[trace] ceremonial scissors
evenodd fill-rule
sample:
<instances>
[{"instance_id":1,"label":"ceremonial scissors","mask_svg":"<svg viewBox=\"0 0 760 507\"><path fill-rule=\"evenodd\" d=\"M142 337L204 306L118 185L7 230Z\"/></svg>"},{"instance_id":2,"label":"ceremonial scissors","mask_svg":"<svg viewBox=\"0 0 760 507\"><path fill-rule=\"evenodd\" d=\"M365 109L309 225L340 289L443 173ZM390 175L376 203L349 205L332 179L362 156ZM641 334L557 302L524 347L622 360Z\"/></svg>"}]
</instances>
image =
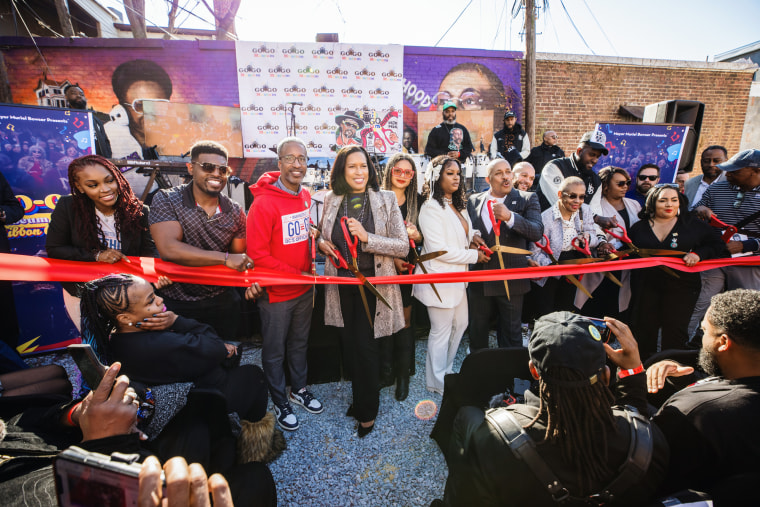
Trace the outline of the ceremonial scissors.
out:
<instances>
[{"instance_id":1,"label":"ceremonial scissors","mask_svg":"<svg viewBox=\"0 0 760 507\"><path fill-rule=\"evenodd\" d=\"M584 254L587 257L584 260L588 261L588 263L600 261L604 259L597 258L593 258L590 249L588 241L580 237L576 237L571 242L572 246L578 251ZM611 280L612 282L621 287L622 287L622 283L610 272L603 272L604 276Z\"/></svg>"},{"instance_id":2,"label":"ceremonial scissors","mask_svg":"<svg viewBox=\"0 0 760 507\"><path fill-rule=\"evenodd\" d=\"M495 243L494 247L490 249L491 253L496 252L498 257L501 270L505 269L504 261L501 252L526 255L531 255L531 251L512 247L500 246L500 226L502 222L501 220L497 220L493 211L493 205L494 201L490 200L487 203L487 207L495 238ZM503 280L508 300L511 299L507 280Z\"/></svg>"},{"instance_id":3,"label":"ceremonial scissors","mask_svg":"<svg viewBox=\"0 0 760 507\"><path fill-rule=\"evenodd\" d=\"M411 252L414 258L412 263L405 263L411 275L415 265L419 265L424 275L429 273L422 262L436 258L447 253L447 251L439 251L427 253L421 256L417 253L415 241L409 237L409 241ZM434 284L430 282L430 285L438 299L442 302L442 300Z\"/></svg>"},{"instance_id":4,"label":"ceremonial scissors","mask_svg":"<svg viewBox=\"0 0 760 507\"><path fill-rule=\"evenodd\" d=\"M626 229L621 225L619 224L615 227L606 229L607 233L619 240L628 246L628 250L616 252L618 256L623 256L635 253L641 257L664 256L684 256L688 253L686 252L676 250L639 248L634 245L628 236ZM672 276L680 278L678 274L666 266L657 266L661 269ZM613 231L617 228L621 230L620 235Z\"/></svg>"},{"instance_id":5,"label":"ceremonial scissors","mask_svg":"<svg viewBox=\"0 0 760 507\"><path fill-rule=\"evenodd\" d=\"M721 238L726 244L730 241L734 235L738 233L738 228L735 226L727 224L719 219L715 215L711 215L710 220L710 225L719 228L724 228Z\"/></svg>"},{"instance_id":6,"label":"ceremonial scissors","mask_svg":"<svg viewBox=\"0 0 760 507\"><path fill-rule=\"evenodd\" d=\"M341 226L352 260L352 264L348 264L338 251L334 250L337 261L330 256L330 262L337 268L342 268L351 272L362 284L359 289L363 304L371 327L373 327L373 322L364 290L365 286L377 299L387 306L392 309L391 305L386 300L358 269L358 237L352 236L347 227L348 217L341 217Z\"/></svg>"},{"instance_id":7,"label":"ceremonial scissors","mask_svg":"<svg viewBox=\"0 0 760 507\"><path fill-rule=\"evenodd\" d=\"M317 240L312 234L315 228L313 222L310 217L310 231L309 238L311 254L311 273L315 278L315 283L316 281L317 272L316 269L316 262ZM315 307L316 282L313 289L313 308Z\"/></svg>"},{"instance_id":8,"label":"ceremonial scissors","mask_svg":"<svg viewBox=\"0 0 760 507\"><path fill-rule=\"evenodd\" d=\"M549 242L548 238L544 233L543 238L543 244L540 242L535 242L536 246L542 250L549 258L553 266L560 263L554 256L551 248ZM574 275L562 275L569 281L590 298L594 298L590 293L580 282Z\"/></svg>"}]
</instances>

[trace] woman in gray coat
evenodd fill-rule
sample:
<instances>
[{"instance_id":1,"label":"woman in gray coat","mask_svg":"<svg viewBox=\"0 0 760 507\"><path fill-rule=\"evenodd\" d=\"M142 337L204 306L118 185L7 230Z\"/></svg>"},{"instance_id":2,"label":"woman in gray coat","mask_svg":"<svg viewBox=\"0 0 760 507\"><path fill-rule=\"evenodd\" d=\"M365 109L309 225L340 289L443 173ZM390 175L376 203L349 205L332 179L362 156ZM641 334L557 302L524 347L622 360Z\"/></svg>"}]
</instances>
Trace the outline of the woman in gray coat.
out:
<instances>
[{"instance_id":1,"label":"woman in gray coat","mask_svg":"<svg viewBox=\"0 0 760 507\"><path fill-rule=\"evenodd\" d=\"M325 196L323 217L320 227L319 249L322 253L335 259L338 253L348 264L352 264L351 242L357 240L357 262L359 271L365 276L392 276L396 274L393 258L404 258L408 253L409 247L406 229L394 192L379 190L377 173L366 151L360 146L348 146L338 152L330 177L331 191ZM372 321L367 316L358 285L327 285L326 290L325 324L341 327L341 334L345 364L352 377L353 402L346 415L356 417L358 437L364 437L372 430L379 406L379 346L377 338L392 335L404 327L403 306L398 285L378 285L377 290L390 304L391 308L378 301L370 291L364 290ZM325 272L327 276L354 277L350 271L327 262ZM342 218L349 235L347 239L342 224Z\"/></svg>"}]
</instances>

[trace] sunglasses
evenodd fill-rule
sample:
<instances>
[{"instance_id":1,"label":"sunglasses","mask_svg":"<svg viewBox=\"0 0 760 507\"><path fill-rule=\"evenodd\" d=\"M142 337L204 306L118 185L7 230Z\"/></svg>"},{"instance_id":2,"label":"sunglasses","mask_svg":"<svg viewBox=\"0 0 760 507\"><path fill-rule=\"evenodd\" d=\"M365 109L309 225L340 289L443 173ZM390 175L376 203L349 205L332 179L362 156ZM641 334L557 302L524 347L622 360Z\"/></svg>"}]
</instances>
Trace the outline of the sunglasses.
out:
<instances>
[{"instance_id":1,"label":"sunglasses","mask_svg":"<svg viewBox=\"0 0 760 507\"><path fill-rule=\"evenodd\" d=\"M164 102L170 102L166 99L145 99L139 98L130 103L124 103L122 104L132 108L135 112L140 113L144 112L143 101Z\"/></svg>"},{"instance_id":2,"label":"sunglasses","mask_svg":"<svg viewBox=\"0 0 760 507\"><path fill-rule=\"evenodd\" d=\"M360 127L359 126L357 123L346 121L344 121L343 124L344 125L347 127L352 128L355 130L356 130Z\"/></svg>"},{"instance_id":3,"label":"sunglasses","mask_svg":"<svg viewBox=\"0 0 760 507\"><path fill-rule=\"evenodd\" d=\"M562 192L564 193L562 194L570 200L585 200L585 194L574 194Z\"/></svg>"},{"instance_id":4,"label":"sunglasses","mask_svg":"<svg viewBox=\"0 0 760 507\"><path fill-rule=\"evenodd\" d=\"M662 183L655 185L654 189L665 188L669 188L677 190L680 188L678 184L672 183Z\"/></svg>"},{"instance_id":5,"label":"sunglasses","mask_svg":"<svg viewBox=\"0 0 760 507\"><path fill-rule=\"evenodd\" d=\"M228 175L232 169L226 165L221 165L210 163L192 162L193 165L200 167L203 172L210 174L214 174L218 169L221 175Z\"/></svg>"},{"instance_id":6,"label":"sunglasses","mask_svg":"<svg viewBox=\"0 0 760 507\"><path fill-rule=\"evenodd\" d=\"M733 206L735 209L740 207L743 201L745 195L745 191L738 191L736 196L736 200L734 201Z\"/></svg>"},{"instance_id":7,"label":"sunglasses","mask_svg":"<svg viewBox=\"0 0 760 507\"><path fill-rule=\"evenodd\" d=\"M660 177L657 175L638 175L638 180L643 181L647 180L651 181L655 181Z\"/></svg>"},{"instance_id":8,"label":"sunglasses","mask_svg":"<svg viewBox=\"0 0 760 507\"><path fill-rule=\"evenodd\" d=\"M412 179L415 173L414 169L405 169L398 167L392 167L391 172L392 176L399 178L406 179Z\"/></svg>"},{"instance_id":9,"label":"sunglasses","mask_svg":"<svg viewBox=\"0 0 760 507\"><path fill-rule=\"evenodd\" d=\"M615 185L621 188L626 187L630 187L631 183L632 183L630 179L629 180L619 181Z\"/></svg>"},{"instance_id":10,"label":"sunglasses","mask_svg":"<svg viewBox=\"0 0 760 507\"><path fill-rule=\"evenodd\" d=\"M309 158L304 156L287 155L279 158L287 164L291 165L298 161L300 165L305 165L309 162Z\"/></svg>"}]
</instances>

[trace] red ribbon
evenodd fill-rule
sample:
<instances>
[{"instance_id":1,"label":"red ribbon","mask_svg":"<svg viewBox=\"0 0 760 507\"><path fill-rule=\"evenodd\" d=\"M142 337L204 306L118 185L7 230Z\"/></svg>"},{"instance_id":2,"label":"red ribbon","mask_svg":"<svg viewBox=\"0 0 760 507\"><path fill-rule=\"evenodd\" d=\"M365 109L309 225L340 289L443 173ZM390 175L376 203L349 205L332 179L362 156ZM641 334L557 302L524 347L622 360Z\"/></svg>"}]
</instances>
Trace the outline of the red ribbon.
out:
<instances>
[{"instance_id":1,"label":"red ribbon","mask_svg":"<svg viewBox=\"0 0 760 507\"><path fill-rule=\"evenodd\" d=\"M310 276L290 274L261 268L255 268L241 273L222 266L198 267L187 267L159 259L143 257L130 257L130 263L120 261L114 264L91 262L70 261L12 254L0 254L0 280L82 282L96 279L109 274L120 273L134 274L152 282L156 281L159 275L165 275L175 282L209 285L234 286L246 287L257 281L262 286L320 284L361 284L355 277ZM552 265L548 266L445 273L418 274L367 278L373 285L396 284L473 282L542 278L541 277L666 266L682 272L698 272L726 266L760 266L760 256L735 257L702 261L693 267L687 267L681 258L667 257L651 257L600 262L578 265Z\"/></svg>"}]
</instances>

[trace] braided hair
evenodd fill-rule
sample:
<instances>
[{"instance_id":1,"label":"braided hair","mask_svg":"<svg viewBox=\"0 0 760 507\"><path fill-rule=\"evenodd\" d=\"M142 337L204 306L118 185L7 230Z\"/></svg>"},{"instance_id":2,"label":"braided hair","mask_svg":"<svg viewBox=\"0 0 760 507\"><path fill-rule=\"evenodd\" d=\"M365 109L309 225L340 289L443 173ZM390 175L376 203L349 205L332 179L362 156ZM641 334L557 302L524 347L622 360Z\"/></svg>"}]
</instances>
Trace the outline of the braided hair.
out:
<instances>
[{"instance_id":1,"label":"braided hair","mask_svg":"<svg viewBox=\"0 0 760 507\"><path fill-rule=\"evenodd\" d=\"M109 337L117 326L116 316L126 311L130 308L128 293L129 288L138 280L136 276L128 274L113 274L85 283L81 295L80 309L81 313L81 328L83 342L91 345L95 352L101 360L107 362Z\"/></svg>"},{"instance_id":2,"label":"braided hair","mask_svg":"<svg viewBox=\"0 0 760 507\"><path fill-rule=\"evenodd\" d=\"M610 472L606 459L608 450L608 440L618 431L611 407L614 402L614 397L608 387L602 381L580 387L570 387L554 384L548 384L539 378L539 389L540 403L538 415L523 428L530 428L543 416L547 421L544 442L559 444L562 460L576 470L578 483L583 491L572 493L583 496L591 493L593 483L601 481L608 477ZM581 372L566 368L556 368L545 372L546 376L559 381L581 381L587 379Z\"/></svg>"},{"instance_id":3,"label":"braided hair","mask_svg":"<svg viewBox=\"0 0 760 507\"><path fill-rule=\"evenodd\" d=\"M440 165L441 167L440 171L443 172L448 165L455 164L458 168L460 172L460 184L457 190L452 195L452 203L457 212L466 209L466 205L464 185L464 180L461 163L458 159L444 155L437 156L430 162L433 166ZM441 184L440 175L432 185L432 196L430 196L430 184L423 189L423 199L427 199L431 198L435 200L440 204L442 208L446 208L443 201L444 193Z\"/></svg>"},{"instance_id":4,"label":"braided hair","mask_svg":"<svg viewBox=\"0 0 760 507\"><path fill-rule=\"evenodd\" d=\"M68 166L68 178L73 200L73 206L75 214L78 218L76 226L88 249L93 250L103 250L107 248L104 235L96 216L94 203L86 194L77 188L77 174L87 166L100 165L112 174L117 183L118 193L117 199L114 205L116 234L123 240L127 237L133 238L138 237L143 232L144 227L141 223L143 209L141 201L136 197L129 183L118 168L110 160L98 155L87 155L73 160Z\"/></svg>"},{"instance_id":5,"label":"braided hair","mask_svg":"<svg viewBox=\"0 0 760 507\"><path fill-rule=\"evenodd\" d=\"M417 177L418 171L414 160L411 156L402 152L395 154L391 157L386 165L385 173L383 178L382 189L389 190L393 190L392 175L392 168L401 160L405 160L411 164L414 174L409 184L405 189L405 193L407 209L407 214L404 218L405 221L413 224L417 224L418 210Z\"/></svg>"}]
</instances>

